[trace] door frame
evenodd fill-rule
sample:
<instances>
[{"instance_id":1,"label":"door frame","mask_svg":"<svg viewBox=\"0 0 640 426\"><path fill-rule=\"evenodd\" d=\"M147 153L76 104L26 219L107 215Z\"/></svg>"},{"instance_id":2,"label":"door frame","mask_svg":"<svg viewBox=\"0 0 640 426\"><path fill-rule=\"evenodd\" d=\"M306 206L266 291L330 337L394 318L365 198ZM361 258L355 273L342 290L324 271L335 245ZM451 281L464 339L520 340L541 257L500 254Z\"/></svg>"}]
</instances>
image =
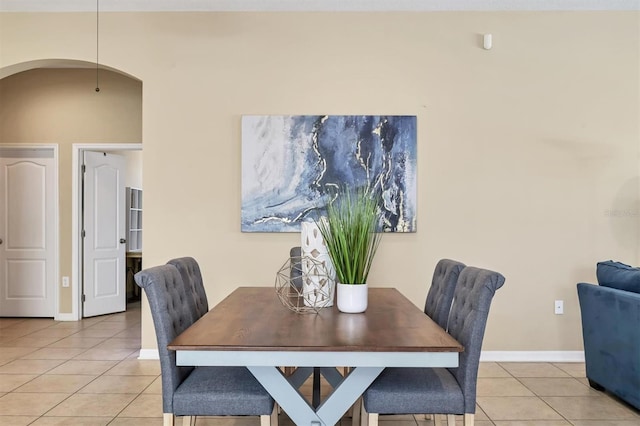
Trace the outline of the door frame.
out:
<instances>
[{"instance_id":1,"label":"door frame","mask_svg":"<svg viewBox=\"0 0 640 426\"><path fill-rule=\"evenodd\" d=\"M59 144L0 144L0 148L12 150L21 149L52 150L55 165L53 173L54 174L53 191L53 216L54 229L53 233L54 257L53 261L54 265L53 296L55 306L54 309L54 320L59 321L66 320L66 314L60 313L60 305L59 301L60 289L60 278L59 273L60 269L59 260L60 258L59 253L60 249L59 244L59 229L60 225L59 220Z\"/></svg>"},{"instance_id":2,"label":"door frame","mask_svg":"<svg viewBox=\"0 0 640 426\"><path fill-rule=\"evenodd\" d=\"M72 144L72 251L72 277L71 281L72 305L71 320L77 321L81 319L82 305L82 288L80 285L82 276L81 261L81 219L82 215L81 208L82 193L81 186L82 182L81 175L82 162L84 155L84 151L135 151L142 150L142 143L97 143L93 144L79 143L77 144Z\"/></svg>"}]
</instances>

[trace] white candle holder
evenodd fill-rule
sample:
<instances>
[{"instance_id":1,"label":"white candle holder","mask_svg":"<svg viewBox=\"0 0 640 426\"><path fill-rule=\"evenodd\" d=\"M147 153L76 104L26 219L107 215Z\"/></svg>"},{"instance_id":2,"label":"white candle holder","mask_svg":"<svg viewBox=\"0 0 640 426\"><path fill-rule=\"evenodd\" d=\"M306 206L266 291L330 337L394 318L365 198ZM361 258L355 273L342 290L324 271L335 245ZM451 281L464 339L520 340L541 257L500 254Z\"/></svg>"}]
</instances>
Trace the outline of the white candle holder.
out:
<instances>
[{"instance_id":1,"label":"white candle holder","mask_svg":"<svg viewBox=\"0 0 640 426\"><path fill-rule=\"evenodd\" d=\"M319 306L326 307L333 306L335 289L335 270L329 256L328 251L321 233L315 222L301 222L301 252L302 288L305 305L314 307ZM318 263L323 265L325 268L319 268Z\"/></svg>"}]
</instances>

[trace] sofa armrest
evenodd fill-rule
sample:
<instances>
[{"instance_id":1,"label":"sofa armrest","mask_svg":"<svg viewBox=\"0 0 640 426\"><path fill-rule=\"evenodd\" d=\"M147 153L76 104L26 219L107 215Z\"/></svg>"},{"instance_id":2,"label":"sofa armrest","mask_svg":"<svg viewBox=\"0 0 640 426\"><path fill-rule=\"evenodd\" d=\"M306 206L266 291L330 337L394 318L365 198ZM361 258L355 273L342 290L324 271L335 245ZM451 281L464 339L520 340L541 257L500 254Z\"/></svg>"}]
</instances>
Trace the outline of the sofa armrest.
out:
<instances>
[{"instance_id":1,"label":"sofa armrest","mask_svg":"<svg viewBox=\"0 0 640 426\"><path fill-rule=\"evenodd\" d=\"M586 368L588 378L640 409L640 294L581 282L577 287L581 311Z\"/></svg>"}]
</instances>

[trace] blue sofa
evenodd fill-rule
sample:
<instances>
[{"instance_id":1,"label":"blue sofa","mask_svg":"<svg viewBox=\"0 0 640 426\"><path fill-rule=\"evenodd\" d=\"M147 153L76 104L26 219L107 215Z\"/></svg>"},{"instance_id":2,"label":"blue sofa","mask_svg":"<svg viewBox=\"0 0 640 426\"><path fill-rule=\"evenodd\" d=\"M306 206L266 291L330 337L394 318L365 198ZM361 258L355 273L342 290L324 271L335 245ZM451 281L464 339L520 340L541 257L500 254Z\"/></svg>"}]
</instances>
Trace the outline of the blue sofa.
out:
<instances>
[{"instance_id":1,"label":"blue sofa","mask_svg":"<svg viewBox=\"0 0 640 426\"><path fill-rule=\"evenodd\" d=\"M597 263L597 273L598 285L583 283L577 285L581 313L587 378L594 389L605 390L615 395L640 410L640 269L618 262L606 261Z\"/></svg>"}]
</instances>

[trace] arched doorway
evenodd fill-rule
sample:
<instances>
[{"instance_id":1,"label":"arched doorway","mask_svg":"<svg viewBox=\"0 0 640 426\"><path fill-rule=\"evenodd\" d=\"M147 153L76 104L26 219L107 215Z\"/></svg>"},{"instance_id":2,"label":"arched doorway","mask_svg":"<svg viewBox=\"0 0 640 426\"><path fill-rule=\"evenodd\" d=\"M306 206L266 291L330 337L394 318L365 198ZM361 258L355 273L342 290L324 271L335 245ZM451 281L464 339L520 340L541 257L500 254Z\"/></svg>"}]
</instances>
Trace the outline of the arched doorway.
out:
<instances>
[{"instance_id":1,"label":"arched doorway","mask_svg":"<svg viewBox=\"0 0 640 426\"><path fill-rule=\"evenodd\" d=\"M0 146L9 145L29 146L33 144L51 144L58 147L59 157L57 162L59 173L58 182L59 218L56 222L60 237L56 245L58 267L52 290L58 297L55 318L62 320L76 320L81 316L74 299L79 297L81 282L76 266L77 258L73 236L76 226L71 208L73 192L73 144L111 144L119 146L132 143L140 144L142 140L142 81L128 74L111 68L101 66L99 71L101 91L95 92L96 78L95 63L73 60L48 59L26 62L5 67L0 69L0 120L3 124L0 130Z\"/></svg>"}]
</instances>

